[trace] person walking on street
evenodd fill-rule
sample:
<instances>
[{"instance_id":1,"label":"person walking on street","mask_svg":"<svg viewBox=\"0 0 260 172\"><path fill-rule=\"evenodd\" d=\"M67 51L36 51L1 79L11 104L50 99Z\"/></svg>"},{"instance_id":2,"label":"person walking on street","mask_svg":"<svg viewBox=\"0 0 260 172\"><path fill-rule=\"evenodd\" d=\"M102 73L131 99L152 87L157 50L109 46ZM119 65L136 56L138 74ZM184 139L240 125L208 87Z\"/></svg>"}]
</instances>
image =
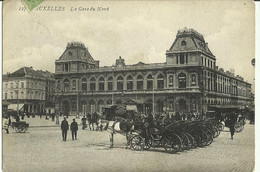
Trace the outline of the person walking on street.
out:
<instances>
[{"instance_id":1,"label":"person walking on street","mask_svg":"<svg viewBox=\"0 0 260 172\"><path fill-rule=\"evenodd\" d=\"M83 130L87 127L86 123L87 119L85 115L84 115L82 119L81 118L82 124L82 130Z\"/></svg>"},{"instance_id":2,"label":"person walking on street","mask_svg":"<svg viewBox=\"0 0 260 172\"><path fill-rule=\"evenodd\" d=\"M229 115L228 121L231 135L231 138L232 140L235 132L235 127L234 126L237 120L237 118L236 114L233 113Z\"/></svg>"},{"instance_id":3,"label":"person walking on street","mask_svg":"<svg viewBox=\"0 0 260 172\"><path fill-rule=\"evenodd\" d=\"M75 140L78 138L77 137L78 125L76 121L75 120L74 118L73 121L70 126L70 127L72 134L72 140L76 139Z\"/></svg>"},{"instance_id":4,"label":"person walking on street","mask_svg":"<svg viewBox=\"0 0 260 172\"><path fill-rule=\"evenodd\" d=\"M58 126L59 122L59 115L56 115L56 123Z\"/></svg>"},{"instance_id":5,"label":"person walking on street","mask_svg":"<svg viewBox=\"0 0 260 172\"><path fill-rule=\"evenodd\" d=\"M69 128L68 121L67 122L66 117L64 117L64 119L61 124L62 135L63 141L66 141L67 137L67 132Z\"/></svg>"},{"instance_id":6,"label":"person walking on street","mask_svg":"<svg viewBox=\"0 0 260 172\"><path fill-rule=\"evenodd\" d=\"M9 120L7 116L3 119L3 130L4 128L6 130L6 134L9 134L9 129L8 131L9 127L9 121L10 117Z\"/></svg>"}]
</instances>

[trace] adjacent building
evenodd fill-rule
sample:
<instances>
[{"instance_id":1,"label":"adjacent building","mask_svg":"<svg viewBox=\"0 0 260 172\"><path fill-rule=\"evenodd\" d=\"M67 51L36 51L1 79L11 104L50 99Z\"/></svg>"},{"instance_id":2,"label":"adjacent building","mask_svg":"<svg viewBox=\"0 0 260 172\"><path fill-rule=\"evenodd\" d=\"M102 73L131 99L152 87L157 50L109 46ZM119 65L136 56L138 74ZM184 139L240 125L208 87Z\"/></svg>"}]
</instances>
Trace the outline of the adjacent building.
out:
<instances>
[{"instance_id":1,"label":"adjacent building","mask_svg":"<svg viewBox=\"0 0 260 172\"><path fill-rule=\"evenodd\" d=\"M243 106L249 104L251 97L251 84L246 82L242 77L234 74L234 71L225 71L216 65L216 58L210 50L207 43L204 39L203 35L192 29L184 29L178 31L176 38L170 48L166 53L166 61L163 63L151 63L147 64L142 62L132 65L125 64L124 59L120 57L117 59L115 65L100 67L98 61L94 60L89 51L82 43L74 42L68 43L65 50L58 60L55 61L55 80L56 84L55 88L56 106L58 110L65 114L71 114L89 112L100 112L102 107L106 105L119 104L123 104L126 102L134 102L140 105L139 111L144 113L149 112L162 113L163 111L174 112L204 112L215 106Z\"/></svg>"},{"instance_id":2,"label":"adjacent building","mask_svg":"<svg viewBox=\"0 0 260 172\"><path fill-rule=\"evenodd\" d=\"M21 114L24 112L34 114L45 113L47 110L47 114L52 108L54 112L54 86L55 82L53 74L47 71L35 70L31 67L23 67L12 73L8 73L7 75L3 75L3 92L2 96L3 102L9 102L8 109L19 110Z\"/></svg>"}]
</instances>

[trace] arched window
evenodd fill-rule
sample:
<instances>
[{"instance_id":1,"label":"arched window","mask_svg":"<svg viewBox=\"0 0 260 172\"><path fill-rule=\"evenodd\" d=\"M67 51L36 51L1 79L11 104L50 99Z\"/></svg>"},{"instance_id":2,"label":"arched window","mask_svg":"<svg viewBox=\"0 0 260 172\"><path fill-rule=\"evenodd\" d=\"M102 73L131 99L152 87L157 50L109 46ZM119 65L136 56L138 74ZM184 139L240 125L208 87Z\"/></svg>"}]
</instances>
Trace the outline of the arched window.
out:
<instances>
[{"instance_id":1,"label":"arched window","mask_svg":"<svg viewBox=\"0 0 260 172\"><path fill-rule=\"evenodd\" d=\"M99 79L99 91L104 91L104 78L102 77L100 78Z\"/></svg>"},{"instance_id":2,"label":"arched window","mask_svg":"<svg viewBox=\"0 0 260 172\"><path fill-rule=\"evenodd\" d=\"M98 112L102 112L102 108L104 105L104 101L102 100L101 99L98 103Z\"/></svg>"},{"instance_id":3,"label":"arched window","mask_svg":"<svg viewBox=\"0 0 260 172\"><path fill-rule=\"evenodd\" d=\"M92 115L95 111L96 113L96 102L93 100L92 99L89 103L90 107L90 112Z\"/></svg>"},{"instance_id":4,"label":"arched window","mask_svg":"<svg viewBox=\"0 0 260 172\"><path fill-rule=\"evenodd\" d=\"M130 74L127 78L127 90L133 90L133 79L131 75Z\"/></svg>"},{"instance_id":5,"label":"arched window","mask_svg":"<svg viewBox=\"0 0 260 172\"><path fill-rule=\"evenodd\" d=\"M140 75L138 75L137 78L137 90L143 90L143 77Z\"/></svg>"},{"instance_id":6,"label":"arched window","mask_svg":"<svg viewBox=\"0 0 260 172\"><path fill-rule=\"evenodd\" d=\"M151 74L147 76L147 88L148 90L152 90L153 88L153 76Z\"/></svg>"},{"instance_id":7,"label":"arched window","mask_svg":"<svg viewBox=\"0 0 260 172\"><path fill-rule=\"evenodd\" d=\"M162 74L159 74L157 78L157 89L163 89L164 87L164 78Z\"/></svg>"},{"instance_id":8,"label":"arched window","mask_svg":"<svg viewBox=\"0 0 260 172\"><path fill-rule=\"evenodd\" d=\"M108 78L108 89L109 91L113 91L113 77L112 76Z\"/></svg>"},{"instance_id":9,"label":"arched window","mask_svg":"<svg viewBox=\"0 0 260 172\"><path fill-rule=\"evenodd\" d=\"M90 91L95 91L96 89L96 82L95 78L92 77L90 80Z\"/></svg>"},{"instance_id":10,"label":"arched window","mask_svg":"<svg viewBox=\"0 0 260 172\"><path fill-rule=\"evenodd\" d=\"M120 75L117 79L117 90L121 91L122 89L123 91L123 77L121 76Z\"/></svg>"},{"instance_id":11,"label":"arched window","mask_svg":"<svg viewBox=\"0 0 260 172\"><path fill-rule=\"evenodd\" d=\"M173 75L170 75L169 78L169 87L173 87L174 86L173 81Z\"/></svg>"},{"instance_id":12,"label":"arched window","mask_svg":"<svg viewBox=\"0 0 260 172\"><path fill-rule=\"evenodd\" d=\"M196 85L196 76L197 75L193 74L191 76L191 85Z\"/></svg>"},{"instance_id":13,"label":"arched window","mask_svg":"<svg viewBox=\"0 0 260 172\"><path fill-rule=\"evenodd\" d=\"M161 113L163 112L164 103L163 100L158 100L157 102L158 108L158 112Z\"/></svg>"},{"instance_id":14,"label":"arched window","mask_svg":"<svg viewBox=\"0 0 260 172\"><path fill-rule=\"evenodd\" d=\"M184 73L180 73L178 76L179 88L186 88L186 75Z\"/></svg>"},{"instance_id":15,"label":"arched window","mask_svg":"<svg viewBox=\"0 0 260 172\"><path fill-rule=\"evenodd\" d=\"M70 88L70 83L68 78L67 77L64 81L64 89L65 91L69 91L70 90L69 86Z\"/></svg>"},{"instance_id":16,"label":"arched window","mask_svg":"<svg viewBox=\"0 0 260 172\"><path fill-rule=\"evenodd\" d=\"M57 91L60 91L60 80L58 80L57 83Z\"/></svg>"},{"instance_id":17,"label":"arched window","mask_svg":"<svg viewBox=\"0 0 260 172\"><path fill-rule=\"evenodd\" d=\"M72 83L72 90L76 90L76 80L73 80Z\"/></svg>"},{"instance_id":18,"label":"arched window","mask_svg":"<svg viewBox=\"0 0 260 172\"><path fill-rule=\"evenodd\" d=\"M88 79L84 78L82 80L82 91L87 91L87 80Z\"/></svg>"}]
</instances>

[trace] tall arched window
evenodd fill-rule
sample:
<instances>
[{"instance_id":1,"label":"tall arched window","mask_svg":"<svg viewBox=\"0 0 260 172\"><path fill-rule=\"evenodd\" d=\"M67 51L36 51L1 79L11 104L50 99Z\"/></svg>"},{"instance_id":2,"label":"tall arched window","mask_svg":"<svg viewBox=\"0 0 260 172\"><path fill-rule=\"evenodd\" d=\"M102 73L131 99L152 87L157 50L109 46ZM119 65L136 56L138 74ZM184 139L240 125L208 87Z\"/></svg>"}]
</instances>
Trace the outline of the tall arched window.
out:
<instances>
[{"instance_id":1,"label":"tall arched window","mask_svg":"<svg viewBox=\"0 0 260 172\"><path fill-rule=\"evenodd\" d=\"M72 90L76 90L76 80L73 80L72 83Z\"/></svg>"},{"instance_id":2,"label":"tall arched window","mask_svg":"<svg viewBox=\"0 0 260 172\"><path fill-rule=\"evenodd\" d=\"M173 75L170 75L169 78L169 87L173 87L174 86L173 81Z\"/></svg>"},{"instance_id":3,"label":"tall arched window","mask_svg":"<svg viewBox=\"0 0 260 172\"><path fill-rule=\"evenodd\" d=\"M99 79L99 91L104 91L104 78L102 77L100 78Z\"/></svg>"},{"instance_id":4,"label":"tall arched window","mask_svg":"<svg viewBox=\"0 0 260 172\"><path fill-rule=\"evenodd\" d=\"M164 87L164 78L162 74L159 74L157 78L157 89L163 89Z\"/></svg>"},{"instance_id":5,"label":"tall arched window","mask_svg":"<svg viewBox=\"0 0 260 172\"><path fill-rule=\"evenodd\" d=\"M84 78L82 80L82 91L87 91L87 80L88 79Z\"/></svg>"},{"instance_id":6,"label":"tall arched window","mask_svg":"<svg viewBox=\"0 0 260 172\"><path fill-rule=\"evenodd\" d=\"M147 88L148 90L152 90L153 88L153 76L151 74L147 76Z\"/></svg>"},{"instance_id":7,"label":"tall arched window","mask_svg":"<svg viewBox=\"0 0 260 172\"><path fill-rule=\"evenodd\" d=\"M117 90L121 91L122 89L123 91L123 77L121 76L120 75L117 79Z\"/></svg>"},{"instance_id":8,"label":"tall arched window","mask_svg":"<svg viewBox=\"0 0 260 172\"><path fill-rule=\"evenodd\" d=\"M184 73L180 73L178 76L179 88L186 88L186 75Z\"/></svg>"},{"instance_id":9,"label":"tall arched window","mask_svg":"<svg viewBox=\"0 0 260 172\"><path fill-rule=\"evenodd\" d=\"M68 78L67 77L64 81L64 89L65 91L69 91L70 90L69 86L70 88L70 83Z\"/></svg>"},{"instance_id":10,"label":"tall arched window","mask_svg":"<svg viewBox=\"0 0 260 172\"><path fill-rule=\"evenodd\" d=\"M137 78L137 90L143 90L143 77L140 75L138 75Z\"/></svg>"},{"instance_id":11,"label":"tall arched window","mask_svg":"<svg viewBox=\"0 0 260 172\"><path fill-rule=\"evenodd\" d=\"M130 74L127 78L127 90L133 90L133 78Z\"/></svg>"},{"instance_id":12,"label":"tall arched window","mask_svg":"<svg viewBox=\"0 0 260 172\"><path fill-rule=\"evenodd\" d=\"M108 89L109 91L113 91L113 77L112 76L108 78Z\"/></svg>"},{"instance_id":13,"label":"tall arched window","mask_svg":"<svg viewBox=\"0 0 260 172\"><path fill-rule=\"evenodd\" d=\"M95 91L96 89L96 82L95 78L92 77L90 80L90 91Z\"/></svg>"},{"instance_id":14,"label":"tall arched window","mask_svg":"<svg viewBox=\"0 0 260 172\"><path fill-rule=\"evenodd\" d=\"M60 91L60 80L58 80L57 83L57 91Z\"/></svg>"},{"instance_id":15,"label":"tall arched window","mask_svg":"<svg viewBox=\"0 0 260 172\"><path fill-rule=\"evenodd\" d=\"M191 76L191 85L196 85L196 76L197 75L193 74Z\"/></svg>"}]
</instances>

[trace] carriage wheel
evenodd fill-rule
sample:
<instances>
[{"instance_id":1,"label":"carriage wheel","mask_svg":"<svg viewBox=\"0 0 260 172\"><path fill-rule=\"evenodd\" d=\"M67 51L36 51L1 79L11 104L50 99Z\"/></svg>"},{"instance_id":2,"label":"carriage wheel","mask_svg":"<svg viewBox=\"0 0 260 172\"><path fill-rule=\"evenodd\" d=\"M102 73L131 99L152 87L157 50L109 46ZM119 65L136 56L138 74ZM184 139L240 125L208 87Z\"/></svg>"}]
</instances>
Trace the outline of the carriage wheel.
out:
<instances>
[{"instance_id":1,"label":"carriage wheel","mask_svg":"<svg viewBox=\"0 0 260 172\"><path fill-rule=\"evenodd\" d=\"M182 146L182 142L180 137L176 135L172 135L174 136L171 136L171 138L165 138L162 143L163 146L165 150L169 153L174 153L174 154L178 152L181 148Z\"/></svg>"},{"instance_id":2,"label":"carriage wheel","mask_svg":"<svg viewBox=\"0 0 260 172\"><path fill-rule=\"evenodd\" d=\"M193 136L188 133L186 133L184 134L188 137L189 141L189 148L192 149L190 148L195 148L195 142Z\"/></svg>"},{"instance_id":3,"label":"carriage wheel","mask_svg":"<svg viewBox=\"0 0 260 172\"><path fill-rule=\"evenodd\" d=\"M25 126L20 126L20 132L25 133L26 129Z\"/></svg>"},{"instance_id":4,"label":"carriage wheel","mask_svg":"<svg viewBox=\"0 0 260 172\"><path fill-rule=\"evenodd\" d=\"M150 148L152 145L152 140L150 139L145 139L145 141L143 149L146 150L150 149Z\"/></svg>"},{"instance_id":5,"label":"carriage wheel","mask_svg":"<svg viewBox=\"0 0 260 172\"><path fill-rule=\"evenodd\" d=\"M18 133L20 133L20 129L17 127L15 127L15 131Z\"/></svg>"},{"instance_id":6,"label":"carriage wheel","mask_svg":"<svg viewBox=\"0 0 260 172\"><path fill-rule=\"evenodd\" d=\"M143 150L144 148L144 140L141 136L138 135L134 136L131 140L131 148L137 151Z\"/></svg>"},{"instance_id":7,"label":"carriage wheel","mask_svg":"<svg viewBox=\"0 0 260 172\"><path fill-rule=\"evenodd\" d=\"M182 140L182 147L181 151L185 150L189 150L190 148L190 142L187 135L184 134L183 133L181 138Z\"/></svg>"}]
</instances>

